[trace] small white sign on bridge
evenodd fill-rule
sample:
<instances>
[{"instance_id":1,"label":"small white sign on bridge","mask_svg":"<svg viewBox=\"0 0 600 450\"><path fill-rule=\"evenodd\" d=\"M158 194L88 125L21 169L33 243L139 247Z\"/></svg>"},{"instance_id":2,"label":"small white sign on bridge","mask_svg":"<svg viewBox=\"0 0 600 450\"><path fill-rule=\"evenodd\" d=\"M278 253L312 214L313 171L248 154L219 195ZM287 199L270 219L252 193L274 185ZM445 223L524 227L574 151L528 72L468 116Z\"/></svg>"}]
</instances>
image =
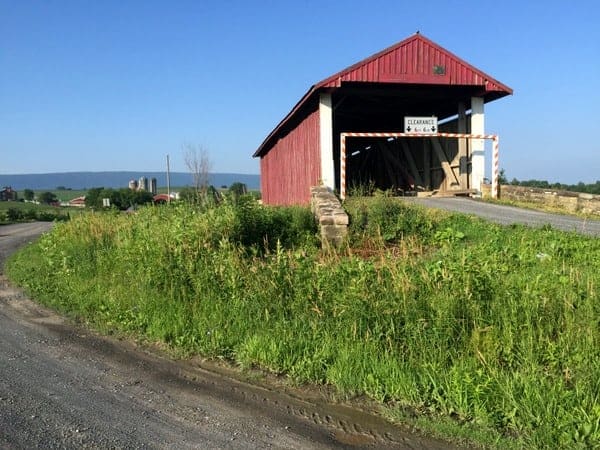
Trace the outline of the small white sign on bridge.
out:
<instances>
[{"instance_id":1,"label":"small white sign on bridge","mask_svg":"<svg viewBox=\"0 0 600 450\"><path fill-rule=\"evenodd\" d=\"M438 121L437 117L433 116L419 117L408 117L404 117L404 132L411 134L434 134L438 132Z\"/></svg>"}]
</instances>

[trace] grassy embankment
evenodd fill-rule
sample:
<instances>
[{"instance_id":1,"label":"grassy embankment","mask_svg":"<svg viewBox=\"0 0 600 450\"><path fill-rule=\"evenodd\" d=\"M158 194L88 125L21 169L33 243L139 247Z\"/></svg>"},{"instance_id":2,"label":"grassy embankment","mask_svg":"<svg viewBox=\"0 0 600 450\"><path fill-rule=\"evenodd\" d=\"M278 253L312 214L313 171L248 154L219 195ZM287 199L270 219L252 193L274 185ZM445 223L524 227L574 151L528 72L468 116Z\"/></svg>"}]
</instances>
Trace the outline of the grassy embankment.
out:
<instances>
[{"instance_id":1,"label":"grassy embankment","mask_svg":"<svg viewBox=\"0 0 600 450\"><path fill-rule=\"evenodd\" d=\"M503 198L495 199L487 198L482 201L508 206L514 206L520 208L557 214L574 216L586 219L600 220L600 214L587 213L580 211L569 211L564 207L540 203L524 200L516 200Z\"/></svg>"},{"instance_id":2,"label":"grassy embankment","mask_svg":"<svg viewBox=\"0 0 600 450\"><path fill-rule=\"evenodd\" d=\"M72 208L67 209L48 205L39 205L32 203L9 201L11 202L0 202L0 225L18 222L36 221L37 220L41 221L68 220L72 213L80 214Z\"/></svg>"},{"instance_id":3,"label":"grassy embankment","mask_svg":"<svg viewBox=\"0 0 600 450\"><path fill-rule=\"evenodd\" d=\"M129 332L183 351L229 360L243 367L255 367L289 376L294 382L328 384L347 397L365 395L384 405L388 415L430 431L501 448L584 448L600 446L600 303L597 291L600 279L600 240L547 229L533 230L518 226L508 228L457 215L429 212L384 197L346 203L352 219L350 246L339 254L320 251L309 211L301 209L267 209L250 202L198 211L186 206L144 208L135 215L87 214L55 227L54 231L10 260L8 275L45 304L107 331Z\"/></svg>"}]
</instances>

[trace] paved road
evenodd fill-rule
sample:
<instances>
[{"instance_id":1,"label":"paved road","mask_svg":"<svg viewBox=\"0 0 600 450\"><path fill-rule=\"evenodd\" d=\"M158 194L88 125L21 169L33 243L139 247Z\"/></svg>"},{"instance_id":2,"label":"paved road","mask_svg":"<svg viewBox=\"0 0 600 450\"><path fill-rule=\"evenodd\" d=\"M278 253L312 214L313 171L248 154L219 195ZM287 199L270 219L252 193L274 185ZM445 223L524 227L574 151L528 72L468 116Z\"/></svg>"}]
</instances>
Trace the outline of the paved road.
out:
<instances>
[{"instance_id":1,"label":"paved road","mask_svg":"<svg viewBox=\"0 0 600 450\"><path fill-rule=\"evenodd\" d=\"M433 440L427 440L392 426L374 416L323 402L323 397L310 390L296 390L263 382L248 383L233 371L201 361L171 361L155 349L101 336L72 323L29 300L0 274L0 448L171 448L236 449L269 448L292 449L357 448L448 449L449 445ZM0 227L0 268L6 255L48 228L44 223Z\"/></svg>"},{"instance_id":2,"label":"paved road","mask_svg":"<svg viewBox=\"0 0 600 450\"><path fill-rule=\"evenodd\" d=\"M425 198L405 197L404 199L429 207L475 215L491 221L505 225L516 223L537 227L549 224L554 228L567 231L572 231L595 236L600 236L600 220L583 219L573 216L549 213L503 205L494 204L467 198L458 197L442 198Z\"/></svg>"}]
</instances>

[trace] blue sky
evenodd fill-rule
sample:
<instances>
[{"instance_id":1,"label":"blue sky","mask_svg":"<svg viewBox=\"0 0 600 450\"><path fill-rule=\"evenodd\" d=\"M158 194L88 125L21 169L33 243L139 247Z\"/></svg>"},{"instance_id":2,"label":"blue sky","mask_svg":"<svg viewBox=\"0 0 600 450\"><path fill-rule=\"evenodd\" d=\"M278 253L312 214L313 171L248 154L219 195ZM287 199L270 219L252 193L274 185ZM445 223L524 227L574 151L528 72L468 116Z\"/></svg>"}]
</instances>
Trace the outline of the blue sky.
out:
<instances>
[{"instance_id":1,"label":"blue sky","mask_svg":"<svg viewBox=\"0 0 600 450\"><path fill-rule=\"evenodd\" d=\"M182 146L188 142L206 147L216 172L259 173L259 163L250 157L261 142L312 84L418 31L515 90L514 95L486 105L486 132L499 134L501 163L509 178L535 178L568 183L600 180L600 2L594 1L383 1L379 2L275 1L57 1L0 0L0 174L117 170L163 170L166 153L171 155L172 170L185 171Z\"/></svg>"}]
</instances>

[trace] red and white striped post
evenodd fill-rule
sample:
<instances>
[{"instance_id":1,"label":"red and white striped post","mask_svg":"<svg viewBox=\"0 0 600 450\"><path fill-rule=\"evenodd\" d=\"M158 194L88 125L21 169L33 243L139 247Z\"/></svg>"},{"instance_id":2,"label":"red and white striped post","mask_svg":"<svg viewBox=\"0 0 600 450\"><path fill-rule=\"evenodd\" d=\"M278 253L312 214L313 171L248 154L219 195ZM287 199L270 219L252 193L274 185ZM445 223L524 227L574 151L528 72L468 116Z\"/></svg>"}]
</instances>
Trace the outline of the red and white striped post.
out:
<instances>
[{"instance_id":1,"label":"red and white striped post","mask_svg":"<svg viewBox=\"0 0 600 450\"><path fill-rule=\"evenodd\" d=\"M345 200L346 192L346 137L374 137L378 138L401 137L437 137L456 138L479 139L489 139L493 141L492 181L492 198L498 198L498 178L499 174L498 170L499 150L498 135L467 134L465 133L432 133L428 134L422 133L379 132L344 132L340 134L340 198Z\"/></svg>"},{"instance_id":2,"label":"red and white striped post","mask_svg":"<svg viewBox=\"0 0 600 450\"><path fill-rule=\"evenodd\" d=\"M494 136L493 141L492 171L492 176L491 197L495 199L499 197L499 142L498 136Z\"/></svg>"}]
</instances>

